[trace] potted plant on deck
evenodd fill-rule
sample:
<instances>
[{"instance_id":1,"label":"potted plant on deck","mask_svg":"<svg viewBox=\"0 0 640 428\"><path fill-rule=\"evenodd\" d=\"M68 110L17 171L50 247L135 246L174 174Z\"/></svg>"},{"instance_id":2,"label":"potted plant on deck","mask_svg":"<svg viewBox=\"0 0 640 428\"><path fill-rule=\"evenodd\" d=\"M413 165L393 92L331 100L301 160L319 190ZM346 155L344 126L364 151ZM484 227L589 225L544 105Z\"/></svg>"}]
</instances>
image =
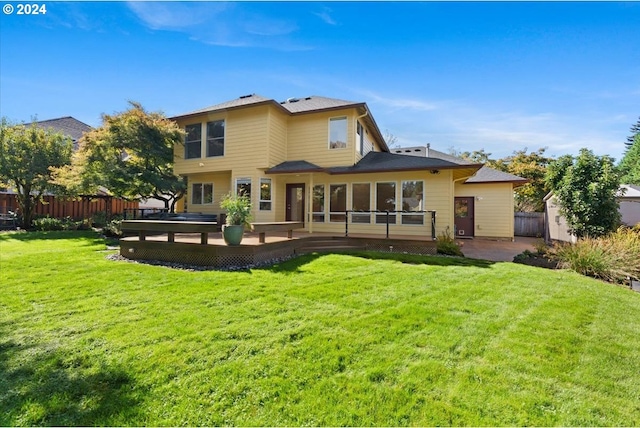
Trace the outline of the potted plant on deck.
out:
<instances>
[{"instance_id":1,"label":"potted plant on deck","mask_svg":"<svg viewBox=\"0 0 640 428\"><path fill-rule=\"evenodd\" d=\"M251 203L249 197L245 195L237 195L230 193L223 198L220 205L226 212L226 221L222 228L223 237L227 245L239 245L242 240L245 226L249 226L249 222L251 218Z\"/></svg>"}]
</instances>

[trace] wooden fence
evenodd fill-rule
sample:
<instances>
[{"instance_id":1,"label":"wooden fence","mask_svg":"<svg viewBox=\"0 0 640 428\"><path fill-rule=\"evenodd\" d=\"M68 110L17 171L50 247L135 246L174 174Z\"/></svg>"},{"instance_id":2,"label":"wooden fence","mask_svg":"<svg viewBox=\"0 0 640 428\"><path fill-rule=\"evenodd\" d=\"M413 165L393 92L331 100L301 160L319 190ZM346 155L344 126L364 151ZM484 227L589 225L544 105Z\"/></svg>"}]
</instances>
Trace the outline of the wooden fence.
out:
<instances>
[{"instance_id":1,"label":"wooden fence","mask_svg":"<svg viewBox=\"0 0 640 428\"><path fill-rule=\"evenodd\" d=\"M545 234L545 220L544 222L545 214L542 212L516 212L514 218L514 233L516 236L539 237L544 238Z\"/></svg>"},{"instance_id":2,"label":"wooden fence","mask_svg":"<svg viewBox=\"0 0 640 428\"><path fill-rule=\"evenodd\" d=\"M101 212L105 212L109 217L114 215L123 214L126 209L133 209L138 208L139 204L137 201L128 201L104 195L96 195L94 196L84 196L77 199L54 197L56 196L45 196L42 202L37 203L34 210L35 215L40 216L48 216L56 218L61 218L70 217L75 220L79 220L89 218L95 214ZM0 193L0 211L4 212L11 211L18 211L18 206L15 194L9 193Z\"/></svg>"}]
</instances>

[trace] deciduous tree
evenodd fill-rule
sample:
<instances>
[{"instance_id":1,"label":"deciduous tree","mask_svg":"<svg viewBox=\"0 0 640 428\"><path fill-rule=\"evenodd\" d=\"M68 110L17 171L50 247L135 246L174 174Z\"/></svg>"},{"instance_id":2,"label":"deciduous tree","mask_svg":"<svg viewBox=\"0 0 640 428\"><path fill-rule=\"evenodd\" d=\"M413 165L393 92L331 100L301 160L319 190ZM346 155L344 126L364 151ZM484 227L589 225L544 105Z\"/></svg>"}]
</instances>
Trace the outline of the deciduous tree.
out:
<instances>
[{"instance_id":1,"label":"deciduous tree","mask_svg":"<svg viewBox=\"0 0 640 428\"><path fill-rule=\"evenodd\" d=\"M544 211L544 198L549 191L545 178L548 165L553 160L545 155L546 148L542 148L527 154L527 147L522 150L515 151L511 156L505 157L491 163L491 167L529 180L528 183L519 187L515 191L515 208L517 211L536 212Z\"/></svg>"},{"instance_id":2,"label":"deciduous tree","mask_svg":"<svg viewBox=\"0 0 640 428\"><path fill-rule=\"evenodd\" d=\"M580 154L576 157L569 155L562 156L549 165L546 178L549 186L558 200L561 214L566 218L569 227L569 231L579 237L597 237L602 236L616 229L621 221L616 196L620 183L620 179L612 158L608 156L595 156L591 150L581 149Z\"/></svg>"},{"instance_id":3,"label":"deciduous tree","mask_svg":"<svg viewBox=\"0 0 640 428\"><path fill-rule=\"evenodd\" d=\"M152 197L164 201L165 207L173 212L176 200L184 195L186 185L183 178L173 173L174 145L183 143L184 132L172 121L166 118L162 113L146 111L139 103L130 102L130 107L127 111L113 115L102 114L102 126L85 134L80 141L79 149L74 155L72 166L57 171L56 181L65 186L69 192L76 194L88 192L93 193L100 187L104 187L115 196L128 199L148 198Z\"/></svg>"},{"instance_id":4,"label":"deciduous tree","mask_svg":"<svg viewBox=\"0 0 640 428\"><path fill-rule=\"evenodd\" d=\"M10 124L4 117L0 126L0 182L15 189L18 206L21 215L23 227L29 228L32 223L35 205L42 199L46 192L57 190L52 180L52 168L61 167L70 163L73 146L71 139L58 133L38 127L36 123L29 125L21 125Z\"/></svg>"}]
</instances>

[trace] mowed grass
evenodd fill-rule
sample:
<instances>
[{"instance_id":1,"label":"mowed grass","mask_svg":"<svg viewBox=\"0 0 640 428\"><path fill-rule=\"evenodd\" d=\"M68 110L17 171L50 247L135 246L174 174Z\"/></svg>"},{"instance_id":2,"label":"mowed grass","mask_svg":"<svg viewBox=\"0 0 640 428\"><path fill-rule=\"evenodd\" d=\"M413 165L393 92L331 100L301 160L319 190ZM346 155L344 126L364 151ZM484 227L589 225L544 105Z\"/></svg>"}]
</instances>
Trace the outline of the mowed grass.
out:
<instances>
[{"instance_id":1,"label":"mowed grass","mask_svg":"<svg viewBox=\"0 0 640 428\"><path fill-rule=\"evenodd\" d=\"M92 233L0 233L0 425L241 425L264 426L319 425L342 426L525 425L640 426L640 294L565 271L551 271L510 263L496 263L450 258L384 255L369 253L346 255L309 255L269 268L235 272L195 272L106 260L105 243Z\"/></svg>"}]
</instances>

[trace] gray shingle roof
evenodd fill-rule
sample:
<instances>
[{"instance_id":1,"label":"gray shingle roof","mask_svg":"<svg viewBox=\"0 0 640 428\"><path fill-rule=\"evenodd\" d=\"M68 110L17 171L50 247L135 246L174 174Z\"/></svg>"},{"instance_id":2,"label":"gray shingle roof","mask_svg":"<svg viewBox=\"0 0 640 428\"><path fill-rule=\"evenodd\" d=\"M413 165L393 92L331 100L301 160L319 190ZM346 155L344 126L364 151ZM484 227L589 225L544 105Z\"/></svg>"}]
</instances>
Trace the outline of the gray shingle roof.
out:
<instances>
[{"instance_id":1,"label":"gray shingle roof","mask_svg":"<svg viewBox=\"0 0 640 428\"><path fill-rule=\"evenodd\" d=\"M512 174L490 168L484 165L476 174L465 181L465 184L493 183L506 182L515 183L519 183L526 184L529 180Z\"/></svg>"},{"instance_id":2,"label":"gray shingle roof","mask_svg":"<svg viewBox=\"0 0 640 428\"><path fill-rule=\"evenodd\" d=\"M378 172L404 171L419 170L454 169L471 167L475 166L480 168L480 164L460 164L437 158L409 156L384 152L370 152L356 164L348 167L337 167L327 168L327 172L331 174L365 173Z\"/></svg>"},{"instance_id":3,"label":"gray shingle roof","mask_svg":"<svg viewBox=\"0 0 640 428\"><path fill-rule=\"evenodd\" d=\"M361 103L317 96L309 96L311 97L299 98L291 98L281 103L283 107L293 114L323 110L335 109L362 105L365 103Z\"/></svg>"},{"instance_id":4,"label":"gray shingle roof","mask_svg":"<svg viewBox=\"0 0 640 428\"><path fill-rule=\"evenodd\" d=\"M85 132L92 130L92 127L72 117L69 116L65 117L35 122L35 125L41 128L55 131L71 138L75 143L79 140Z\"/></svg>"},{"instance_id":5,"label":"gray shingle roof","mask_svg":"<svg viewBox=\"0 0 640 428\"><path fill-rule=\"evenodd\" d=\"M297 161L286 161L275 166L265 172L269 174L274 173L295 173L316 172L320 172L324 171L324 169L312 163L302 160Z\"/></svg>"},{"instance_id":6,"label":"gray shingle roof","mask_svg":"<svg viewBox=\"0 0 640 428\"><path fill-rule=\"evenodd\" d=\"M204 113L215 111L230 109L247 106L254 104L266 103L275 102L274 100L255 94L248 94L250 95L245 95L233 100L214 105L175 116L174 118L185 116L189 116Z\"/></svg>"},{"instance_id":7,"label":"gray shingle roof","mask_svg":"<svg viewBox=\"0 0 640 428\"><path fill-rule=\"evenodd\" d=\"M365 105L362 103L317 96L300 98L289 98L288 100L281 102L255 94L251 94L240 97L236 99L175 116L174 119L179 117L190 116L205 113L225 110L261 104L272 104L291 114L298 114L302 113L342 108Z\"/></svg>"},{"instance_id":8,"label":"gray shingle roof","mask_svg":"<svg viewBox=\"0 0 640 428\"><path fill-rule=\"evenodd\" d=\"M476 172L476 174L464 182L467 184L494 183L505 182L524 184L530 180L508 173L504 172L485 166L484 166ZM473 162L451 155L429 148L428 151L428 156L431 157L446 160L461 165L468 165L473 164Z\"/></svg>"}]
</instances>

